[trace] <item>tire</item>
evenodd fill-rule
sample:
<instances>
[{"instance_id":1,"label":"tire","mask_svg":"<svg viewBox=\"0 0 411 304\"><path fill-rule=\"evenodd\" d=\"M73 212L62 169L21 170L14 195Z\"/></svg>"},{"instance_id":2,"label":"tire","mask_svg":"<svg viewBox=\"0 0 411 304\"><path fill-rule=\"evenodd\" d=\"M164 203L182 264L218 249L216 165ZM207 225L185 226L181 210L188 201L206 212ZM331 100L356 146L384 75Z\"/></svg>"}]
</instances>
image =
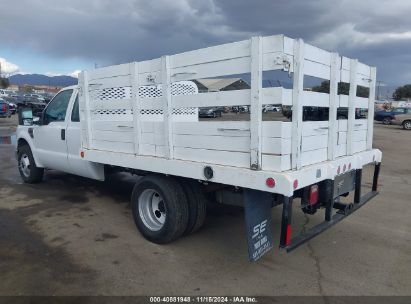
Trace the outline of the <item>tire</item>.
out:
<instances>
[{"instance_id":1,"label":"tire","mask_svg":"<svg viewBox=\"0 0 411 304\"><path fill-rule=\"evenodd\" d=\"M386 117L386 118L383 119L382 122L384 125L391 125L391 118Z\"/></svg>"},{"instance_id":2,"label":"tire","mask_svg":"<svg viewBox=\"0 0 411 304\"><path fill-rule=\"evenodd\" d=\"M411 130L411 120L407 120L403 122L403 128L406 130Z\"/></svg>"},{"instance_id":3,"label":"tire","mask_svg":"<svg viewBox=\"0 0 411 304\"><path fill-rule=\"evenodd\" d=\"M206 216L206 212L207 200L204 195L198 182L192 181L188 179L181 179L180 182L184 190L187 199L188 205L188 210L189 214L187 226L184 235L188 235L197 232L204 224Z\"/></svg>"},{"instance_id":4,"label":"tire","mask_svg":"<svg viewBox=\"0 0 411 304\"><path fill-rule=\"evenodd\" d=\"M159 244L167 244L181 237L187 228L188 220L188 206L186 196L182 187L174 178L157 175L152 175L142 178L135 186L132 193L131 204L134 220L138 229L143 236L151 242Z\"/></svg>"},{"instance_id":5,"label":"tire","mask_svg":"<svg viewBox=\"0 0 411 304\"><path fill-rule=\"evenodd\" d=\"M18 166L20 175L22 179L25 183L32 184L38 183L42 181L44 173L44 168L37 168L31 149L26 143L18 148Z\"/></svg>"}]
</instances>

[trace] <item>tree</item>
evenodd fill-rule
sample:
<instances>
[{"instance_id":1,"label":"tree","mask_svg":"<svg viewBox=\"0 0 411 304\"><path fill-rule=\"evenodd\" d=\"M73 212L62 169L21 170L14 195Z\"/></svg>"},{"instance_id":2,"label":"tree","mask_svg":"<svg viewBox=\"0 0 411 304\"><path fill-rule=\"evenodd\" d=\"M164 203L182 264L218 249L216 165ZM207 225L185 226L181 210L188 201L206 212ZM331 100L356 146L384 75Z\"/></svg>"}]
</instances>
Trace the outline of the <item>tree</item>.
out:
<instances>
[{"instance_id":1,"label":"tree","mask_svg":"<svg viewBox=\"0 0 411 304\"><path fill-rule=\"evenodd\" d=\"M1 76L0 81L0 87L4 89L8 87L9 85L9 79L7 78L2 78Z\"/></svg>"},{"instance_id":2,"label":"tree","mask_svg":"<svg viewBox=\"0 0 411 304\"><path fill-rule=\"evenodd\" d=\"M328 81L322 81L321 85L313 87L312 90L316 92L329 93L330 91L330 82ZM350 85L349 83L341 82L338 85L338 94L341 95L349 95ZM358 86L357 89L357 96L360 97L368 98L369 96L369 88Z\"/></svg>"},{"instance_id":3,"label":"tree","mask_svg":"<svg viewBox=\"0 0 411 304\"><path fill-rule=\"evenodd\" d=\"M411 98L411 84L409 84L397 88L393 94L393 96L394 100L398 101L403 99L410 98Z\"/></svg>"}]
</instances>

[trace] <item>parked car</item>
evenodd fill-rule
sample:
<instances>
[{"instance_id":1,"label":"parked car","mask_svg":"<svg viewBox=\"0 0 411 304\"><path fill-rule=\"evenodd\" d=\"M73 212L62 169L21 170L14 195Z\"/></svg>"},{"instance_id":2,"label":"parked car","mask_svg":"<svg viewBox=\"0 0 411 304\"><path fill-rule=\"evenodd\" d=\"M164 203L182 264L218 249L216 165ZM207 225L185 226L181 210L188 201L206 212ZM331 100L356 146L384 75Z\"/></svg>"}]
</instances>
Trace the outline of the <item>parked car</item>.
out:
<instances>
[{"instance_id":1,"label":"parked car","mask_svg":"<svg viewBox=\"0 0 411 304\"><path fill-rule=\"evenodd\" d=\"M271 112L277 112L281 111L281 107L280 106L268 105L264 105L263 107L263 111L264 113Z\"/></svg>"},{"instance_id":2,"label":"parked car","mask_svg":"<svg viewBox=\"0 0 411 304\"><path fill-rule=\"evenodd\" d=\"M380 111L376 112L374 116L374 120L379 121L386 125L390 125L397 115L406 114L408 109L409 108L393 108L395 109Z\"/></svg>"},{"instance_id":3,"label":"parked car","mask_svg":"<svg viewBox=\"0 0 411 304\"><path fill-rule=\"evenodd\" d=\"M2 99L0 99L0 118L7 118L11 117L11 114L8 103Z\"/></svg>"},{"instance_id":4,"label":"parked car","mask_svg":"<svg viewBox=\"0 0 411 304\"><path fill-rule=\"evenodd\" d=\"M329 120L329 108L319 107L303 107L303 121L324 121ZM348 119L348 108L344 107L337 108L337 120L344 120ZM355 114L355 119L366 119L368 110L366 109L356 109ZM292 118L292 106L283 106L282 111L284 116L291 120Z\"/></svg>"},{"instance_id":5,"label":"parked car","mask_svg":"<svg viewBox=\"0 0 411 304\"><path fill-rule=\"evenodd\" d=\"M403 126L403 128L407 130L411 130L411 108L404 108L404 113L400 114L398 114L398 112L392 116L391 123L395 125L399 125Z\"/></svg>"},{"instance_id":6,"label":"parked car","mask_svg":"<svg viewBox=\"0 0 411 304\"><path fill-rule=\"evenodd\" d=\"M204 108L200 108L199 113L199 117L202 118L212 118L221 117L222 115L223 109L219 107L208 107Z\"/></svg>"},{"instance_id":7,"label":"parked car","mask_svg":"<svg viewBox=\"0 0 411 304\"><path fill-rule=\"evenodd\" d=\"M8 104L10 113L13 115L17 113L17 105L14 101L14 99L10 97L5 97L7 98L2 99Z\"/></svg>"},{"instance_id":8,"label":"parked car","mask_svg":"<svg viewBox=\"0 0 411 304\"><path fill-rule=\"evenodd\" d=\"M46 102L46 100L42 95L38 94L28 93L30 94L25 94L24 97L35 98L39 101L42 102Z\"/></svg>"}]
</instances>

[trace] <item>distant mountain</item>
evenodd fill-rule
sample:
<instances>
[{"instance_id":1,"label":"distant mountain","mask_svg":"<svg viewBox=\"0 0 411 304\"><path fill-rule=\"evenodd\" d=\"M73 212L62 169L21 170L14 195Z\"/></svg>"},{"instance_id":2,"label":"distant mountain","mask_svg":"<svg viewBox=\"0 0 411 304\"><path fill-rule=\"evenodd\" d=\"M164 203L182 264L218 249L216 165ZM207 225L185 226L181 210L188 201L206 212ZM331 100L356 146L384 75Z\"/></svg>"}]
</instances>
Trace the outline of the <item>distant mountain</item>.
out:
<instances>
[{"instance_id":1,"label":"distant mountain","mask_svg":"<svg viewBox=\"0 0 411 304\"><path fill-rule=\"evenodd\" d=\"M70 76L52 76L52 77L44 75L36 74L17 74L10 77L9 78L11 84L20 85L44 85L49 86L64 87L78 84L78 79Z\"/></svg>"}]
</instances>

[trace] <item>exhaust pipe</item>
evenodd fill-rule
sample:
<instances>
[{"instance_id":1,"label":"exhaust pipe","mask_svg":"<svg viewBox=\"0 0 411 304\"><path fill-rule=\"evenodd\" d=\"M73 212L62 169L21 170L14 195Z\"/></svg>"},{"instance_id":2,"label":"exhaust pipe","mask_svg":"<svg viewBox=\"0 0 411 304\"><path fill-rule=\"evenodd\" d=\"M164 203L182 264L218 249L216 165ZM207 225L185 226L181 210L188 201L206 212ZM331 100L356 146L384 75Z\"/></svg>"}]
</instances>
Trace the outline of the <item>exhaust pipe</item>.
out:
<instances>
[{"instance_id":1,"label":"exhaust pipe","mask_svg":"<svg viewBox=\"0 0 411 304\"><path fill-rule=\"evenodd\" d=\"M333 207L338 210L345 215L349 214L354 208L354 204L353 203L345 204L339 202L335 202Z\"/></svg>"}]
</instances>

